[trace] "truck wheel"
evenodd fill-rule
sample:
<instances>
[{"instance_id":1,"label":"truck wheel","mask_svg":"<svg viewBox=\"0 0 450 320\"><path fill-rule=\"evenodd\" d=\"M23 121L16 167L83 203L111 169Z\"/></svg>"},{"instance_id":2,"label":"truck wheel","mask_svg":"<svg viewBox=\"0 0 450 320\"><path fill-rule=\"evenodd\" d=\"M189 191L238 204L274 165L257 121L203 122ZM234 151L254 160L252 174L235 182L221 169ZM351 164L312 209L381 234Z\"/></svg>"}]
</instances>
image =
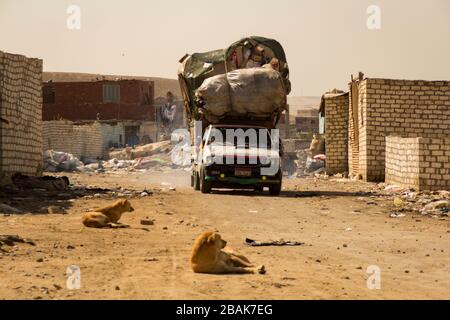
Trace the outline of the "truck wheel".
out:
<instances>
[{"instance_id":1,"label":"truck wheel","mask_svg":"<svg viewBox=\"0 0 450 320\"><path fill-rule=\"evenodd\" d=\"M270 185L269 187L269 191L270 195L275 196L279 196L281 192L282 186L282 179L283 177L281 169L277 176L279 180L279 182L278 184Z\"/></svg>"},{"instance_id":2,"label":"truck wheel","mask_svg":"<svg viewBox=\"0 0 450 320\"><path fill-rule=\"evenodd\" d=\"M270 185L269 188L270 195L275 196L279 196L281 192L282 183L281 185L281 183L277 183L279 184Z\"/></svg>"},{"instance_id":3,"label":"truck wheel","mask_svg":"<svg viewBox=\"0 0 450 320\"><path fill-rule=\"evenodd\" d=\"M197 172L195 171L194 170L193 182L193 186L194 190L199 191L200 189L200 180Z\"/></svg>"},{"instance_id":4,"label":"truck wheel","mask_svg":"<svg viewBox=\"0 0 450 320\"><path fill-rule=\"evenodd\" d=\"M201 169L200 180L200 189L202 193L207 194L211 193L211 182L205 180L205 172L204 168Z\"/></svg>"}]
</instances>

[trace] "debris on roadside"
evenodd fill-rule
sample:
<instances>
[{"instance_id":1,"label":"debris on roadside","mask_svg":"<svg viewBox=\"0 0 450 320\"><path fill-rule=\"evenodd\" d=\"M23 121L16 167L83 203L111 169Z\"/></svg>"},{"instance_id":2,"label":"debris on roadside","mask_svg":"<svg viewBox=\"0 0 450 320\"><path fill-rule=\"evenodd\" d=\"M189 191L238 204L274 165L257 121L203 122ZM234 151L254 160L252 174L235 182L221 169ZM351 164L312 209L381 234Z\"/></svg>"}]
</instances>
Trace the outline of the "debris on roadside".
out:
<instances>
[{"instance_id":1,"label":"debris on roadside","mask_svg":"<svg viewBox=\"0 0 450 320\"><path fill-rule=\"evenodd\" d=\"M150 226L155 224L154 220L146 219L142 219L140 222L141 225Z\"/></svg>"},{"instance_id":2,"label":"debris on roadside","mask_svg":"<svg viewBox=\"0 0 450 320\"><path fill-rule=\"evenodd\" d=\"M259 242L257 241L252 239L246 238L245 240L245 244L249 246L257 247L272 246L304 246L305 244L304 242L288 241L284 241L283 239L275 241Z\"/></svg>"},{"instance_id":3,"label":"debris on roadside","mask_svg":"<svg viewBox=\"0 0 450 320\"><path fill-rule=\"evenodd\" d=\"M1 247L4 245L6 245L12 247L17 243L21 243L28 244L34 246L36 245L33 241L25 239L17 235L0 235L0 251L6 251Z\"/></svg>"},{"instance_id":4,"label":"debris on roadside","mask_svg":"<svg viewBox=\"0 0 450 320\"><path fill-rule=\"evenodd\" d=\"M406 217L406 215L402 213L398 213L394 212L390 214L389 217L392 218L401 218Z\"/></svg>"},{"instance_id":5,"label":"debris on roadside","mask_svg":"<svg viewBox=\"0 0 450 320\"><path fill-rule=\"evenodd\" d=\"M163 171L167 169L180 168L187 168L191 166L190 145L174 145L169 141L163 141L133 148L127 147L123 149L110 151L108 156L109 160L82 159L82 161L69 153L51 150L44 151L43 168L45 172L76 172L98 174L102 174L108 172L114 172L121 173L137 171L146 171L150 170Z\"/></svg>"},{"instance_id":6,"label":"debris on roadside","mask_svg":"<svg viewBox=\"0 0 450 320\"><path fill-rule=\"evenodd\" d=\"M441 191L425 191L419 192L408 188L404 188L394 185L387 185L382 183L377 186L381 195L388 199L392 199L393 207L393 212L390 217L400 218L402 215L408 212L435 217L446 217L449 215L450 207L450 191L443 190Z\"/></svg>"}]
</instances>

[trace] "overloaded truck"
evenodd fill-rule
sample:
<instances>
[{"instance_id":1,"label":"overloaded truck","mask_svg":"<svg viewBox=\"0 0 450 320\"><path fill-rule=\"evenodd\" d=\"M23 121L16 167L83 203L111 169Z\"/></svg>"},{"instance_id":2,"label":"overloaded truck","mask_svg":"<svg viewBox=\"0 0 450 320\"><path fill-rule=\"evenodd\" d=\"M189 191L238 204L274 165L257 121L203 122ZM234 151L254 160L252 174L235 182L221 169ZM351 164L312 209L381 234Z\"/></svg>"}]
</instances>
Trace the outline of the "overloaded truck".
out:
<instances>
[{"instance_id":1,"label":"overloaded truck","mask_svg":"<svg viewBox=\"0 0 450 320\"><path fill-rule=\"evenodd\" d=\"M251 189L261 193L267 187L271 195L280 195L282 183L282 171L281 166L282 146L276 127L283 113L287 108L287 96L290 91L289 70L284 50L276 40L259 37L249 37L237 41L227 48L203 53L186 54L180 61L181 66L178 72L178 77L184 101L187 122L192 144L192 164L191 187L204 193L210 193L213 188L232 189Z\"/></svg>"}]
</instances>

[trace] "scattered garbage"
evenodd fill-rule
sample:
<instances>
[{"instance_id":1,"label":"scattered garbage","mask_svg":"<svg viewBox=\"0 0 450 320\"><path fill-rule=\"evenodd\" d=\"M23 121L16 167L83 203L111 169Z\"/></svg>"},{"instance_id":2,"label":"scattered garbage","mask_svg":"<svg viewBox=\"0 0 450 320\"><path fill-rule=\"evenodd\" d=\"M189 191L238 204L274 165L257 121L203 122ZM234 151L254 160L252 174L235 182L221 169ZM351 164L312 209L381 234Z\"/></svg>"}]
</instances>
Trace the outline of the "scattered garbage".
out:
<instances>
[{"instance_id":1,"label":"scattered garbage","mask_svg":"<svg viewBox=\"0 0 450 320\"><path fill-rule=\"evenodd\" d=\"M406 217L406 215L402 213L394 213L396 212L392 213L389 215L391 218L401 218Z\"/></svg>"},{"instance_id":2,"label":"scattered garbage","mask_svg":"<svg viewBox=\"0 0 450 320\"><path fill-rule=\"evenodd\" d=\"M414 214L428 215L435 217L443 217L448 216L450 209L450 192L445 190L437 191L425 191L419 192L413 189L401 187L397 185L387 185L381 182L377 187L384 196L393 200L393 212L390 217L401 218L403 214L410 212Z\"/></svg>"},{"instance_id":3,"label":"scattered garbage","mask_svg":"<svg viewBox=\"0 0 450 320\"><path fill-rule=\"evenodd\" d=\"M178 167L187 168L191 166L190 144L180 144L172 145L170 141L164 141L133 148L128 147L120 150L111 151L109 154L110 160L104 161L103 160L83 159L83 162L70 153L48 150L44 152L44 161L43 168L45 172L72 172L95 173L140 171L147 170L155 170Z\"/></svg>"},{"instance_id":4,"label":"scattered garbage","mask_svg":"<svg viewBox=\"0 0 450 320\"><path fill-rule=\"evenodd\" d=\"M0 235L0 251L4 251L6 250L2 249L2 246L5 245L12 247L13 246L17 243L23 243L35 246L35 244L33 241L25 239L17 235Z\"/></svg>"},{"instance_id":5,"label":"scattered garbage","mask_svg":"<svg viewBox=\"0 0 450 320\"><path fill-rule=\"evenodd\" d=\"M44 152L43 167L44 171L49 172L66 172L79 171L78 168L80 167L84 167L84 164L77 158L70 153L54 151L55 150L48 150Z\"/></svg>"},{"instance_id":6,"label":"scattered garbage","mask_svg":"<svg viewBox=\"0 0 450 320\"><path fill-rule=\"evenodd\" d=\"M442 201L438 201L432 202L426 205L421 211L422 214L443 215L447 215L449 212L450 208L449 201L447 200L440 200Z\"/></svg>"},{"instance_id":7,"label":"scattered garbage","mask_svg":"<svg viewBox=\"0 0 450 320\"><path fill-rule=\"evenodd\" d=\"M141 225L149 226L154 225L154 220L146 219L142 219L140 222Z\"/></svg>"},{"instance_id":8,"label":"scattered garbage","mask_svg":"<svg viewBox=\"0 0 450 320\"><path fill-rule=\"evenodd\" d=\"M306 244L302 242L288 241L280 240L276 241L258 242L258 241L247 238L245 240L245 244L251 246L255 247L272 246L303 246Z\"/></svg>"},{"instance_id":9,"label":"scattered garbage","mask_svg":"<svg viewBox=\"0 0 450 320\"><path fill-rule=\"evenodd\" d=\"M308 157L306 161L305 170L305 172L310 173L315 172L313 173L317 173L317 171L325 168L325 161L319 158L315 159L317 158Z\"/></svg>"}]
</instances>

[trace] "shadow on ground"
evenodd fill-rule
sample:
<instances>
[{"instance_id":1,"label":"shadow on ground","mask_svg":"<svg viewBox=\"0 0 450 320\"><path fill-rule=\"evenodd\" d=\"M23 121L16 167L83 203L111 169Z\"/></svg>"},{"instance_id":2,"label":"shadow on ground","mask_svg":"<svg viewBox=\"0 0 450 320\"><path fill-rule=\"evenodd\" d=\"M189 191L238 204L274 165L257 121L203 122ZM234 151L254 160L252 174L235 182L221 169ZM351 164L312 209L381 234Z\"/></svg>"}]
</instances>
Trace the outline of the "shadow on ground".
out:
<instances>
[{"instance_id":1,"label":"shadow on ground","mask_svg":"<svg viewBox=\"0 0 450 320\"><path fill-rule=\"evenodd\" d=\"M32 214L46 214L50 213L59 214L64 214L72 205L72 200L88 196L93 196L97 194L106 194L110 191L106 189L98 189L70 188L66 190L58 191L50 191L42 189L20 189L10 186L0 187L0 214L18 215L31 213Z\"/></svg>"},{"instance_id":2,"label":"shadow on ground","mask_svg":"<svg viewBox=\"0 0 450 320\"><path fill-rule=\"evenodd\" d=\"M369 192L353 192L331 191L282 191L279 196L274 196L270 195L268 191L264 192L257 192L250 190L213 190L211 194L224 195L242 196L249 197L272 197L295 198L306 198L327 197L331 198L336 197L364 197L377 196L377 193Z\"/></svg>"}]
</instances>

